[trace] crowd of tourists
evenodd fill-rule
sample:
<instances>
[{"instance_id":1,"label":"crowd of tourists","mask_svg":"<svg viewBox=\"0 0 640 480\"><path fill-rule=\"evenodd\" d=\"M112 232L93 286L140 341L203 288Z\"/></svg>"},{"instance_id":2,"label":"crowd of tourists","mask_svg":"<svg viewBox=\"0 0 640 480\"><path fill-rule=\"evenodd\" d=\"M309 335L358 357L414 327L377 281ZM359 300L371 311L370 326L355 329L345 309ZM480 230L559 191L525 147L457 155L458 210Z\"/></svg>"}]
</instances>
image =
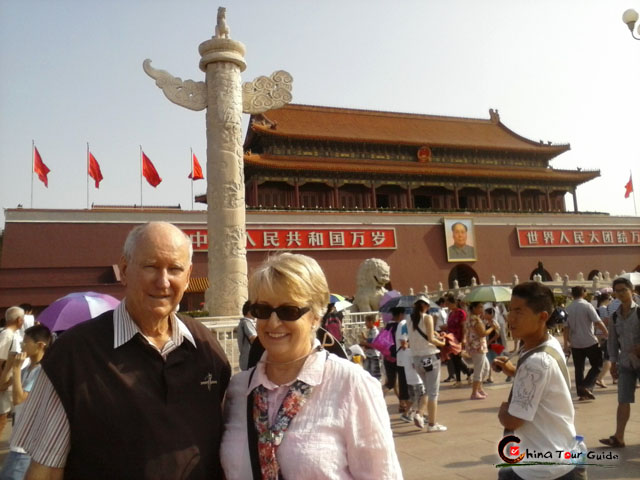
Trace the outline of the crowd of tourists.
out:
<instances>
[{"instance_id":1,"label":"crowd of tourists","mask_svg":"<svg viewBox=\"0 0 640 480\"><path fill-rule=\"evenodd\" d=\"M401 418L428 434L448 432L437 413L441 384L450 383L456 389L470 383L470 402L487 399L486 385L498 371L513 383L511 393L496 413L506 435L517 435L523 448L575 450L577 441L566 354L574 355L576 392L581 399L592 399L594 387L607 388L607 372L619 384L616 433L600 441L613 448L624 448L624 433L640 369L640 320L630 281L616 278L611 291L603 291L592 305L577 288L564 316L557 314L553 292L540 283L526 282L514 287L508 311L503 303L464 302L450 293L434 303L418 294L411 305L390 308L390 319L381 325L377 315L368 316L357 348L364 357L363 365L350 361L341 341L339 312L326 306L330 294L325 275L314 258L286 252L268 257L250 276L248 296L237 331L241 371L232 377L230 363L213 334L199 322L176 312L191 276L192 242L176 227L162 221L136 226L126 238L119 266L126 296L117 307L64 332L52 344L50 331L41 325L22 329L29 314L21 307L8 308L0 338L0 406L9 408L0 416L0 429L13 410L14 427L0 479L252 479L275 480L283 478L402 479L385 394L397 394ZM552 466L541 464L522 469L500 468L498 479L586 479L585 469L568 463ZM556 321L566 318L564 348L550 332ZM590 361L591 370L584 376L584 360Z\"/></svg>"}]
</instances>

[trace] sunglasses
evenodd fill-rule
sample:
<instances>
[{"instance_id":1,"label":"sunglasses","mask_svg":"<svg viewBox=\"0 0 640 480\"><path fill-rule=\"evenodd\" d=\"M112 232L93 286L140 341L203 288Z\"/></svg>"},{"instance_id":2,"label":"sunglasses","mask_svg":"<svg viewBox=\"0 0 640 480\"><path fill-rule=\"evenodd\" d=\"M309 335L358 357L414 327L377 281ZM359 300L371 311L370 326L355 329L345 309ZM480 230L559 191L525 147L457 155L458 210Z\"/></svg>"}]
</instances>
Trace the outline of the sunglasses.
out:
<instances>
[{"instance_id":1,"label":"sunglasses","mask_svg":"<svg viewBox=\"0 0 640 480\"><path fill-rule=\"evenodd\" d=\"M307 307L301 307L286 305L282 305L275 308L267 304L256 303L251 305L249 310L252 316L258 319L269 319L272 313L275 312L280 320L285 321L296 321L311 309Z\"/></svg>"}]
</instances>

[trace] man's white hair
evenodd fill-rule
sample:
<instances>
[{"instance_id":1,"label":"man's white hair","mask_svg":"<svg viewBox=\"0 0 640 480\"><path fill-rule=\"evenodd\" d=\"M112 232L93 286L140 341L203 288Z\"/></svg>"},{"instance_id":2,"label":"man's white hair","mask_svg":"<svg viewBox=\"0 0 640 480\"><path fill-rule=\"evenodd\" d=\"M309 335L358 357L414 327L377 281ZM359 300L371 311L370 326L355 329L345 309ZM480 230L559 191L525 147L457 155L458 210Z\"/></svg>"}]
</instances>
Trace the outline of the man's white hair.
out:
<instances>
[{"instance_id":1,"label":"man's white hair","mask_svg":"<svg viewBox=\"0 0 640 480\"><path fill-rule=\"evenodd\" d=\"M189 258L191 263L193 255L193 246L190 237L177 227L169 222L162 222L156 221L154 222L150 222L137 226L130 231L124 243L123 250L123 255L127 262L131 262L136 248L140 239L146 232L149 227L156 226L166 226L176 230L178 232L183 235L188 246L189 250Z\"/></svg>"},{"instance_id":2,"label":"man's white hair","mask_svg":"<svg viewBox=\"0 0 640 480\"><path fill-rule=\"evenodd\" d=\"M18 306L12 306L6 310L5 315L5 321L7 325L15 324L19 318L24 317L25 313L23 309Z\"/></svg>"}]
</instances>

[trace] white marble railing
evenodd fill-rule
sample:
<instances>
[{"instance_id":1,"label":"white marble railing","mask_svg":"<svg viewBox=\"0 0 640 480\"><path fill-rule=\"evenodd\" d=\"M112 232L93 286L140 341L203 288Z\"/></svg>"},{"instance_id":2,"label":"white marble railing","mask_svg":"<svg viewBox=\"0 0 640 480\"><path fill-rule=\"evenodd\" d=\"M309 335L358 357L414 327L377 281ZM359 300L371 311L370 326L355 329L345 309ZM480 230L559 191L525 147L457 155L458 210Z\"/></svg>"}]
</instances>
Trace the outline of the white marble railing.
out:
<instances>
[{"instance_id":1,"label":"white marble railing","mask_svg":"<svg viewBox=\"0 0 640 480\"><path fill-rule=\"evenodd\" d=\"M214 334L228 358L234 372L238 371L238 363L239 355L236 332L236 328L240 317L202 317L198 319ZM360 333L364 331L364 318L370 314L378 315L378 312L366 312L350 313L346 312L343 321L343 339L346 347L353 345L358 343Z\"/></svg>"},{"instance_id":2,"label":"white marble railing","mask_svg":"<svg viewBox=\"0 0 640 480\"><path fill-rule=\"evenodd\" d=\"M229 317L203 317L199 318L205 326L209 328L215 335L232 365L234 373L238 368L238 359L239 355L235 330L240 317L231 316ZM611 276L608 271L589 280L585 280L584 275L580 272L575 279L570 279L568 275L561 276L556 272L553 281L542 282L557 294L569 295L571 287L581 285L592 293L604 287L610 287L614 278L619 275ZM343 323L343 339L346 347L359 343L360 335L364 330L364 320L366 316L371 314L378 315L378 312L359 312L355 313L345 312ZM448 293L452 293L457 297L468 293L478 285L474 278L471 286L461 287L454 280L454 288L444 289L442 283L438 283L438 290L429 291L428 286L424 286L422 292L427 295L430 299L434 300ZM511 281L503 283L492 275L489 285L499 285L511 287L521 282L517 275L513 275ZM535 276L533 280L540 281L541 276ZM415 291L411 289L407 294L413 295Z\"/></svg>"},{"instance_id":3,"label":"white marble railing","mask_svg":"<svg viewBox=\"0 0 640 480\"><path fill-rule=\"evenodd\" d=\"M613 280L626 272L624 270L618 274L611 276L608 271L599 274L591 280L585 279L583 273L579 272L575 279L571 279L566 273L563 277L559 273L555 273L554 280L542 282L541 275L535 275L534 280L542 283L552 289L555 294L566 295L570 295L571 288L575 286L584 286L587 291L592 293L605 287L611 287ZM430 299L434 300L449 293L453 293L456 297L464 295L470 292L474 287L486 284L478 284L473 277L471 286L459 287L457 280L454 280L454 287L447 289L443 288L442 282L438 283L437 290L430 291L427 285L424 285L421 293L426 294ZM510 282L502 282L491 275L490 281L487 285L498 285L505 286L510 288L527 279L520 280L518 276L514 274ZM412 288L408 294L413 295L414 289Z\"/></svg>"}]
</instances>

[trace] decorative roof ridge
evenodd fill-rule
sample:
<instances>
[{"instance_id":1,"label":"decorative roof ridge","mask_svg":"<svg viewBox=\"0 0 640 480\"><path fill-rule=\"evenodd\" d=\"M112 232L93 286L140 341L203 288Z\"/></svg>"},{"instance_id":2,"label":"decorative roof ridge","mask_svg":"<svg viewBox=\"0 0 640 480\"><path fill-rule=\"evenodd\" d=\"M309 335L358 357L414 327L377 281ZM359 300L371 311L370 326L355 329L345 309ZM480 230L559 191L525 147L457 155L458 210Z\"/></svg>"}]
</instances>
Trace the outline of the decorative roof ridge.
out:
<instances>
[{"instance_id":1,"label":"decorative roof ridge","mask_svg":"<svg viewBox=\"0 0 640 480\"><path fill-rule=\"evenodd\" d=\"M272 126L268 126L258 122L251 122L249 126L249 132L252 136L256 132L279 137L302 138L314 138L315 135L282 133ZM535 142L519 135L514 133L513 135L533 147L541 148L546 150L540 150L540 152L557 152L554 157L570 149L570 144L552 144ZM488 150L492 150L496 148L489 146L461 145L453 145L445 143L429 142L430 147L471 149ZM335 136L322 136L324 140L341 142L345 141L343 138ZM412 146L419 146L424 145L425 141L411 141L409 142L404 142L403 145ZM396 140L380 140L374 143L383 144L396 144ZM504 148L510 151L519 151L524 150L521 148ZM251 143L246 139L244 148L247 149ZM501 124L497 127L502 127L506 130L511 131ZM491 120L486 120L487 123L492 123ZM278 122L273 122L276 126Z\"/></svg>"},{"instance_id":2,"label":"decorative roof ridge","mask_svg":"<svg viewBox=\"0 0 640 480\"><path fill-rule=\"evenodd\" d=\"M601 173L600 169L585 169L580 167L576 167L578 168L574 170L568 169L558 169L551 167L549 168L552 170L558 172L569 172L574 173L578 172L585 173Z\"/></svg>"},{"instance_id":3,"label":"decorative roof ridge","mask_svg":"<svg viewBox=\"0 0 640 480\"><path fill-rule=\"evenodd\" d=\"M422 163L413 161L391 160L376 160L326 157L309 157L293 155L283 156L264 153L259 153L245 152L244 157L248 161L271 160L279 162L291 162L318 163L318 160L326 160L332 164L336 163L363 166L390 166L413 167L428 169L451 169L464 171L469 169L478 170L490 170L496 167L492 165L476 164L465 164L438 162ZM555 169L551 167L537 167L513 165L509 165L507 169L511 172L516 171L525 173L528 172L541 172L550 171L560 173L566 173L584 175L596 173L600 174L600 169L578 169L574 170L560 169Z\"/></svg>"},{"instance_id":4,"label":"decorative roof ridge","mask_svg":"<svg viewBox=\"0 0 640 480\"><path fill-rule=\"evenodd\" d=\"M548 141L546 143L541 140L537 142L524 136L519 134L512 130L502 123L498 115L496 124L507 132L515 137L532 145L549 147L564 148L566 152L566 150L570 150L570 143L556 143ZM497 109L496 112L497 115Z\"/></svg>"},{"instance_id":5,"label":"decorative roof ridge","mask_svg":"<svg viewBox=\"0 0 640 480\"><path fill-rule=\"evenodd\" d=\"M332 113L353 113L372 116L380 116L402 118L420 118L437 119L445 121L465 121L485 123L495 123L492 119L469 117L454 116L448 115L439 115L409 112L403 112L380 110L345 107L337 107L303 104L288 104L281 109L310 110Z\"/></svg>"}]
</instances>

